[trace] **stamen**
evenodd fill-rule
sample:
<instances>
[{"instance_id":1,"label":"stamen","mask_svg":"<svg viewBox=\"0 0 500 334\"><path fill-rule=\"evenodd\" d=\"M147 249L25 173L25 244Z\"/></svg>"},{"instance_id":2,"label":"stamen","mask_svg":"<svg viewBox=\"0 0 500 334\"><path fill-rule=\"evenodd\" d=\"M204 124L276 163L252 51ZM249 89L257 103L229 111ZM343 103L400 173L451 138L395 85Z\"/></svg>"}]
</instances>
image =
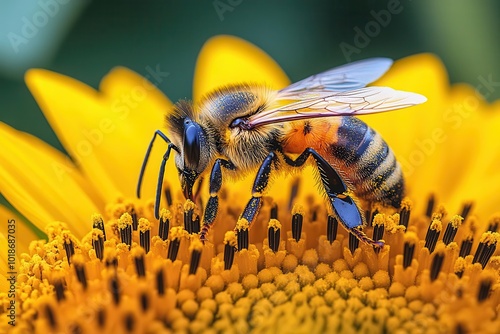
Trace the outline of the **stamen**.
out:
<instances>
[{"instance_id":1,"label":"stamen","mask_svg":"<svg viewBox=\"0 0 500 334\"><path fill-rule=\"evenodd\" d=\"M496 232L497 232L500 224L500 216L498 215L491 218L487 231Z\"/></svg>"},{"instance_id":2,"label":"stamen","mask_svg":"<svg viewBox=\"0 0 500 334\"><path fill-rule=\"evenodd\" d=\"M237 232L237 242L238 250L248 249L249 245L249 222L244 218L240 218L242 219L239 219L236 225L235 229Z\"/></svg>"},{"instance_id":3,"label":"stamen","mask_svg":"<svg viewBox=\"0 0 500 334\"><path fill-rule=\"evenodd\" d=\"M62 280L58 279L56 280L55 280L53 284L56 295L56 298L58 302L65 300L65 296L64 292L65 288Z\"/></svg>"},{"instance_id":4,"label":"stamen","mask_svg":"<svg viewBox=\"0 0 500 334\"><path fill-rule=\"evenodd\" d=\"M137 215L134 208L133 207L130 209L130 213L132 220L132 227L134 231L136 231L138 227L138 222Z\"/></svg>"},{"instance_id":5,"label":"stamen","mask_svg":"<svg viewBox=\"0 0 500 334\"><path fill-rule=\"evenodd\" d=\"M46 317L48 320L49 324L52 329L56 329L57 327L56 317L54 311L51 306L47 304L48 305L45 305L44 309Z\"/></svg>"},{"instance_id":6,"label":"stamen","mask_svg":"<svg viewBox=\"0 0 500 334\"><path fill-rule=\"evenodd\" d=\"M407 232L404 236L405 244L404 242L403 259L403 268L405 269L411 266L412 261L414 254L415 247L419 239L418 239L417 235L413 232Z\"/></svg>"},{"instance_id":7,"label":"stamen","mask_svg":"<svg viewBox=\"0 0 500 334\"><path fill-rule=\"evenodd\" d=\"M402 225L408 228L409 220L410 219L411 207L412 203L408 199L404 199L401 204L400 216L399 225Z\"/></svg>"},{"instance_id":8,"label":"stamen","mask_svg":"<svg viewBox=\"0 0 500 334\"><path fill-rule=\"evenodd\" d=\"M120 288L118 280L119 279L115 276L110 279L109 285L110 291L112 295L113 300L116 306L117 305L118 305L120 301L121 296L120 293Z\"/></svg>"},{"instance_id":9,"label":"stamen","mask_svg":"<svg viewBox=\"0 0 500 334\"><path fill-rule=\"evenodd\" d=\"M200 233L201 230L200 217L199 215L195 214L195 218L192 221L192 229L194 234L196 234Z\"/></svg>"},{"instance_id":10,"label":"stamen","mask_svg":"<svg viewBox=\"0 0 500 334\"><path fill-rule=\"evenodd\" d=\"M371 227L371 225L372 227L374 222L372 221L376 218L374 217L379 214L379 211L376 207L371 213L369 219L367 219L367 224L368 222L367 226Z\"/></svg>"},{"instance_id":11,"label":"stamen","mask_svg":"<svg viewBox=\"0 0 500 334\"><path fill-rule=\"evenodd\" d=\"M451 220L447 226L443 237L443 241L445 245L447 245L451 243L454 239L461 224L464 219L460 215L456 215L451 218Z\"/></svg>"},{"instance_id":12,"label":"stamen","mask_svg":"<svg viewBox=\"0 0 500 334\"><path fill-rule=\"evenodd\" d=\"M103 329L106 323L106 311L104 308L100 308L97 312L97 320L98 326Z\"/></svg>"},{"instance_id":13,"label":"stamen","mask_svg":"<svg viewBox=\"0 0 500 334\"><path fill-rule=\"evenodd\" d=\"M327 240L332 244L336 239L338 227L338 220L333 216L329 215L328 217L327 226Z\"/></svg>"},{"instance_id":14,"label":"stamen","mask_svg":"<svg viewBox=\"0 0 500 334\"><path fill-rule=\"evenodd\" d=\"M163 209L162 209L160 213L159 231L159 235L160 237L163 241L167 240L169 232L170 226L170 220L172 219L172 215L169 210Z\"/></svg>"},{"instance_id":15,"label":"stamen","mask_svg":"<svg viewBox=\"0 0 500 334\"><path fill-rule=\"evenodd\" d=\"M75 273L78 281L82 284L82 285L85 291L87 287L87 280L83 257L79 256L75 256L74 263L73 265L75 269Z\"/></svg>"},{"instance_id":16,"label":"stamen","mask_svg":"<svg viewBox=\"0 0 500 334\"><path fill-rule=\"evenodd\" d=\"M103 220L102 215L98 214L94 214L93 216L92 214L93 228L96 228L102 231L104 241L108 240L106 238L105 225Z\"/></svg>"},{"instance_id":17,"label":"stamen","mask_svg":"<svg viewBox=\"0 0 500 334\"><path fill-rule=\"evenodd\" d=\"M161 268L157 271L156 276L156 285L158 293L161 296L163 296L165 292L164 275L162 268Z\"/></svg>"},{"instance_id":18,"label":"stamen","mask_svg":"<svg viewBox=\"0 0 500 334\"><path fill-rule=\"evenodd\" d=\"M436 220L432 220L431 224L430 224L426 235L425 242L426 240L425 245L424 247L428 248L430 253L432 253L433 252L439 237L440 233L442 229L442 225L441 221L434 219Z\"/></svg>"},{"instance_id":19,"label":"stamen","mask_svg":"<svg viewBox=\"0 0 500 334\"><path fill-rule=\"evenodd\" d=\"M464 218L462 219L465 221L469 214L473 206L473 202L467 202L463 204L462 213L459 215Z\"/></svg>"},{"instance_id":20,"label":"stamen","mask_svg":"<svg viewBox=\"0 0 500 334\"><path fill-rule=\"evenodd\" d=\"M224 242L224 269L226 270L230 270L232 266L236 249L236 242L237 244L236 237L234 231L229 231L225 233ZM240 233L238 231L238 243L239 241L239 235ZM245 230L248 231L248 228Z\"/></svg>"},{"instance_id":21,"label":"stamen","mask_svg":"<svg viewBox=\"0 0 500 334\"><path fill-rule=\"evenodd\" d=\"M74 245L70 235L67 233L63 233L62 235L64 247L66 252L68 265L69 264L71 264L71 259L75 253L74 249Z\"/></svg>"},{"instance_id":22,"label":"stamen","mask_svg":"<svg viewBox=\"0 0 500 334\"><path fill-rule=\"evenodd\" d=\"M99 228L95 228L92 230L92 234L91 236L93 249L94 249L96 253L96 257L102 260L104 255L104 236L102 230L98 229Z\"/></svg>"},{"instance_id":23,"label":"stamen","mask_svg":"<svg viewBox=\"0 0 500 334\"><path fill-rule=\"evenodd\" d=\"M281 224L278 220L274 219L271 219L268 224L268 240L269 248L273 250L273 252L277 252L279 248L280 242L280 234Z\"/></svg>"},{"instance_id":24,"label":"stamen","mask_svg":"<svg viewBox=\"0 0 500 334\"><path fill-rule=\"evenodd\" d=\"M167 202L167 205L170 207L173 203L172 198L171 191L170 187L166 186L164 192L165 197Z\"/></svg>"},{"instance_id":25,"label":"stamen","mask_svg":"<svg viewBox=\"0 0 500 334\"><path fill-rule=\"evenodd\" d=\"M189 274L191 275L195 275L200 263L202 252L203 247L203 243L198 239L193 239L190 244L189 249L191 252L191 256Z\"/></svg>"},{"instance_id":26,"label":"stamen","mask_svg":"<svg viewBox=\"0 0 500 334\"><path fill-rule=\"evenodd\" d=\"M494 232L485 232L481 237L480 242L474 256L472 263L478 262L482 264L483 270L484 268L495 251L498 238L499 238L498 233Z\"/></svg>"},{"instance_id":27,"label":"stamen","mask_svg":"<svg viewBox=\"0 0 500 334\"><path fill-rule=\"evenodd\" d=\"M126 314L123 320L124 320L124 326L127 332L130 333L134 332L136 322L133 313L130 313Z\"/></svg>"},{"instance_id":28,"label":"stamen","mask_svg":"<svg viewBox=\"0 0 500 334\"><path fill-rule=\"evenodd\" d=\"M132 244L132 218L129 213L125 213L121 215L121 216L118 220L118 224L117 224L120 236L121 242L126 244L130 247Z\"/></svg>"},{"instance_id":29,"label":"stamen","mask_svg":"<svg viewBox=\"0 0 500 334\"><path fill-rule=\"evenodd\" d=\"M459 257L455 262L454 267L454 273L460 278L462 277L466 267L466 262L464 258L463 257Z\"/></svg>"},{"instance_id":30,"label":"stamen","mask_svg":"<svg viewBox=\"0 0 500 334\"><path fill-rule=\"evenodd\" d=\"M459 253L459 256L464 258L468 255L470 254L472 248L473 240L473 235L470 235L467 237L462 241Z\"/></svg>"},{"instance_id":31,"label":"stamen","mask_svg":"<svg viewBox=\"0 0 500 334\"><path fill-rule=\"evenodd\" d=\"M180 246L180 239L175 237L170 240L170 241L168 249L168 253L167 257L172 261L175 261L177 257Z\"/></svg>"},{"instance_id":32,"label":"stamen","mask_svg":"<svg viewBox=\"0 0 500 334\"><path fill-rule=\"evenodd\" d=\"M485 279L481 281L477 297L478 302L481 302L485 300L489 297L492 285L492 281L488 279Z\"/></svg>"},{"instance_id":33,"label":"stamen","mask_svg":"<svg viewBox=\"0 0 500 334\"><path fill-rule=\"evenodd\" d=\"M188 199L185 203L184 206L184 229L190 234L195 233L193 230L193 216L195 205L192 201Z\"/></svg>"},{"instance_id":34,"label":"stamen","mask_svg":"<svg viewBox=\"0 0 500 334\"><path fill-rule=\"evenodd\" d=\"M349 248L352 254L354 254L355 250L359 247L359 239L351 232L349 232Z\"/></svg>"},{"instance_id":35,"label":"stamen","mask_svg":"<svg viewBox=\"0 0 500 334\"><path fill-rule=\"evenodd\" d=\"M436 253L432 261L430 271L430 277L431 281L434 281L438 276L443 264L444 258L444 253L438 253L440 252Z\"/></svg>"},{"instance_id":36,"label":"stamen","mask_svg":"<svg viewBox=\"0 0 500 334\"><path fill-rule=\"evenodd\" d=\"M147 254L149 252L150 248L150 243L151 239L150 234L151 228L151 224L148 220L144 218L140 218L138 222L140 245L144 250Z\"/></svg>"},{"instance_id":37,"label":"stamen","mask_svg":"<svg viewBox=\"0 0 500 334\"><path fill-rule=\"evenodd\" d=\"M434 194L431 194L429 197L427 204L426 212L426 216L429 218L431 218L434 208L435 203L435 199Z\"/></svg>"},{"instance_id":38,"label":"stamen","mask_svg":"<svg viewBox=\"0 0 500 334\"><path fill-rule=\"evenodd\" d=\"M144 313L145 312L149 309L150 303L148 294L145 292L141 293L141 294L139 298L140 300L141 309Z\"/></svg>"},{"instance_id":39,"label":"stamen","mask_svg":"<svg viewBox=\"0 0 500 334\"><path fill-rule=\"evenodd\" d=\"M278 208L277 203L273 202L270 212L270 219L278 219Z\"/></svg>"},{"instance_id":40,"label":"stamen","mask_svg":"<svg viewBox=\"0 0 500 334\"><path fill-rule=\"evenodd\" d=\"M137 248L133 248L135 254L133 254L136 272L139 278L144 277L145 277L146 273L145 266L145 261L144 254Z\"/></svg>"},{"instance_id":41,"label":"stamen","mask_svg":"<svg viewBox=\"0 0 500 334\"><path fill-rule=\"evenodd\" d=\"M295 205L293 208L292 213L292 236L297 242L301 239L303 220L304 211L303 207L299 205Z\"/></svg>"},{"instance_id":42,"label":"stamen","mask_svg":"<svg viewBox=\"0 0 500 334\"><path fill-rule=\"evenodd\" d=\"M373 227L374 225L373 232L373 240L376 241L383 239L383 238L385 227L384 222L385 224L384 216L377 213L373 218Z\"/></svg>"},{"instance_id":43,"label":"stamen","mask_svg":"<svg viewBox=\"0 0 500 334\"><path fill-rule=\"evenodd\" d=\"M292 183L290 194L288 205L288 207L287 207L289 211L292 209L293 203L295 199L297 196L300 182L300 178L295 178Z\"/></svg>"}]
</instances>

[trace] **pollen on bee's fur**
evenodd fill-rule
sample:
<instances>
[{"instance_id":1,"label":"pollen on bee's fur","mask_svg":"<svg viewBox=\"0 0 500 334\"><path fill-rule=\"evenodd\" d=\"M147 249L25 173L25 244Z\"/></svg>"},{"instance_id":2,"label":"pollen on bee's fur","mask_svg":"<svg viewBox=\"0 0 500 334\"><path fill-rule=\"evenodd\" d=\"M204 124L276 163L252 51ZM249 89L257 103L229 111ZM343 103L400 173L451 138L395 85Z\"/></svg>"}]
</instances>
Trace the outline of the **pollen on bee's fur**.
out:
<instances>
[{"instance_id":1,"label":"pollen on bee's fur","mask_svg":"<svg viewBox=\"0 0 500 334\"><path fill-rule=\"evenodd\" d=\"M312 333L345 331L356 332L412 331L453 332L458 327L467 332L481 332L500 327L498 317L500 256L497 245L500 237L495 228L497 217L488 221L489 227L483 227L471 211L465 221L460 215L450 214L433 198L432 212L417 212L406 198L399 210L380 207L370 214L371 225L364 227L363 232L374 239L383 239L386 245L380 251L361 241L338 224L337 217L319 209L319 202L296 203L287 211L287 203L264 201L262 212L253 223L223 213L211 229L208 240L201 242L197 232L188 231L199 212L195 203L174 201L160 212L160 218L156 221L151 207L119 203L105 216L91 216L92 229L81 241L75 238L63 223L53 223L48 226L49 240L45 243L33 243L20 268L18 285L20 309L33 305L38 314L24 313L20 316L19 325L40 332L66 332L82 324L82 333L91 328L156 332L166 329L171 331L200 332L210 329L220 331L267 332L279 322L279 331ZM221 203L221 212L233 212L232 203ZM136 214L137 228L133 227L132 208ZM471 317L482 321L468 321Z\"/></svg>"}]
</instances>

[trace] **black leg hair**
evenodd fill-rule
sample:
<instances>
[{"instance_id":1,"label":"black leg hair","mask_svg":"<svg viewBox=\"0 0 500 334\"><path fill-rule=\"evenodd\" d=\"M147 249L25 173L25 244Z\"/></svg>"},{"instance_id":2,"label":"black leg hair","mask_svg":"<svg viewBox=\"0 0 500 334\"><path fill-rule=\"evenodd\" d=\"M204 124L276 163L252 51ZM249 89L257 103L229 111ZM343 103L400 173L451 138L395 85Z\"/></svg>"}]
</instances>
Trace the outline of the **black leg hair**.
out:
<instances>
[{"instance_id":1,"label":"black leg hair","mask_svg":"<svg viewBox=\"0 0 500 334\"><path fill-rule=\"evenodd\" d=\"M291 166L295 167L299 167L303 165L312 154L320 175L321 181L332 206L333 211L340 221L348 231L352 232L358 239L373 246L379 248L384 246L383 242L372 240L361 231L358 227L363 225L363 216L360 210L352 198L348 194L348 189L341 177L329 163L324 158L311 148L307 148L294 160L287 156L283 155L286 163Z\"/></svg>"},{"instance_id":2,"label":"black leg hair","mask_svg":"<svg viewBox=\"0 0 500 334\"><path fill-rule=\"evenodd\" d=\"M222 184L222 167L231 170L235 170L236 168L233 163L227 160L221 159L217 159L214 164L211 171L209 184L210 196L204 214L204 220L202 229L200 235L200 240L204 242L206 239L208 232L216 217L218 210L218 194L221 188Z\"/></svg>"},{"instance_id":3,"label":"black leg hair","mask_svg":"<svg viewBox=\"0 0 500 334\"><path fill-rule=\"evenodd\" d=\"M167 149L164 155L160 168L157 185L155 204L154 212L157 219L159 218L159 207L160 203L162 186L163 182L164 174L166 163L170 155L172 149L179 153L178 148L173 144L171 142L168 137L159 130L156 130L151 141L150 141L140 172L136 192L138 199L142 196L140 194L143 178L148 160L155 140L157 135L161 137L168 145Z\"/></svg>"}]
</instances>

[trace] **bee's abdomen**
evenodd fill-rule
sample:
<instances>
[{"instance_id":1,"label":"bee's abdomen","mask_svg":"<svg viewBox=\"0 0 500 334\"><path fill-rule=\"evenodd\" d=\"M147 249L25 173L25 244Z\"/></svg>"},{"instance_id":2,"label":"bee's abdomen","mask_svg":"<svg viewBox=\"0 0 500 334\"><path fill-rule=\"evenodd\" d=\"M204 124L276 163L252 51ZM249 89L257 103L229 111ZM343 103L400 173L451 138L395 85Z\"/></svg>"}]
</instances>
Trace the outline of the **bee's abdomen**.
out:
<instances>
[{"instance_id":1,"label":"bee's abdomen","mask_svg":"<svg viewBox=\"0 0 500 334\"><path fill-rule=\"evenodd\" d=\"M336 142L330 144L329 150L335 161L335 165L351 184L356 195L364 200L384 203L399 208L404 191L404 181L401 168L394 155L382 137L361 120L353 117L342 117L338 125Z\"/></svg>"}]
</instances>

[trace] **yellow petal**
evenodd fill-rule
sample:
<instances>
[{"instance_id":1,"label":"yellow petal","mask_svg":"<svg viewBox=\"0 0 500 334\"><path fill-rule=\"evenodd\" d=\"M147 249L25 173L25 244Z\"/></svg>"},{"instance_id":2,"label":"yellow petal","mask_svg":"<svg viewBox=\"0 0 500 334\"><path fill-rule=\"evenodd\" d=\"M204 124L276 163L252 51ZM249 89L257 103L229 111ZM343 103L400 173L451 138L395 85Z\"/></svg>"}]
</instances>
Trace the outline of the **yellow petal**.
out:
<instances>
[{"instance_id":1,"label":"yellow petal","mask_svg":"<svg viewBox=\"0 0 500 334\"><path fill-rule=\"evenodd\" d=\"M287 76L275 61L259 48L250 43L236 37L223 35L214 37L207 41L204 45L198 57L195 73L193 93L193 97L194 101L198 101L206 94L219 87L232 84L243 83L259 83L264 84L273 89L279 89L291 84Z\"/></svg>"},{"instance_id":2,"label":"yellow petal","mask_svg":"<svg viewBox=\"0 0 500 334\"><path fill-rule=\"evenodd\" d=\"M18 215L4 206L0 205L0 220L5 223L0 224L0 233L6 236L11 234L15 236L16 252L18 256L22 253L28 252L28 248L31 241L40 239L44 237L42 231L35 231L36 227L32 226ZM1 254L7 254L2 252ZM11 229L9 232L9 227ZM14 227L14 230L11 228Z\"/></svg>"},{"instance_id":3,"label":"yellow petal","mask_svg":"<svg viewBox=\"0 0 500 334\"><path fill-rule=\"evenodd\" d=\"M155 130L163 127L164 114L171 106L171 102L151 83L137 74L124 68L115 68L103 80L99 92L76 80L59 74L44 70L29 70L26 75L26 82L49 122L55 131L65 148L106 201L112 201L118 196L135 197L135 189L140 168L147 146ZM155 181L145 183L145 192L153 194ZM159 161L160 153L152 155L152 160Z\"/></svg>"},{"instance_id":4,"label":"yellow petal","mask_svg":"<svg viewBox=\"0 0 500 334\"><path fill-rule=\"evenodd\" d=\"M20 212L40 229L44 230L45 225L55 220L65 221L72 226L72 231L78 236L82 236L90 229L90 216L104 206L100 198L91 191L86 184L80 173L66 156L35 137L18 131L0 122L0 135L2 146L0 153L0 189L5 198Z\"/></svg>"}]
</instances>

